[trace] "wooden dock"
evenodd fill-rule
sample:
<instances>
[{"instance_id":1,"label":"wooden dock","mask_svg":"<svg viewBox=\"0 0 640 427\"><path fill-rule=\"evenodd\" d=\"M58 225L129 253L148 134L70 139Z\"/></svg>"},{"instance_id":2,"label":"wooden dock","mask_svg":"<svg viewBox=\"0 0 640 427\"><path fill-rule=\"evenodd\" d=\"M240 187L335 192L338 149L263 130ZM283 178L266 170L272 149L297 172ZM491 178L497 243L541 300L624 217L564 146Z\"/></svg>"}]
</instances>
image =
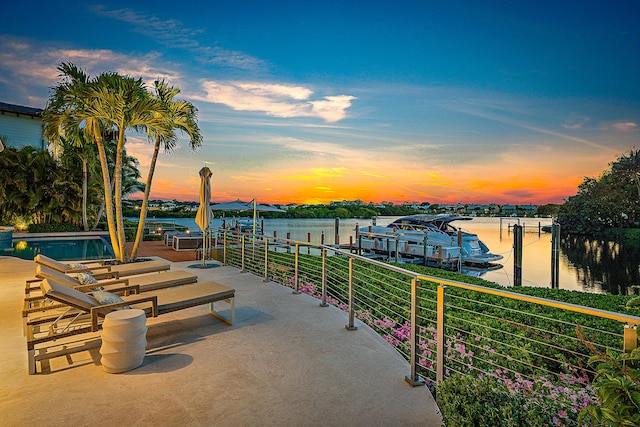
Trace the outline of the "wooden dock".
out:
<instances>
[{"instance_id":1,"label":"wooden dock","mask_svg":"<svg viewBox=\"0 0 640 427\"><path fill-rule=\"evenodd\" d=\"M167 246L161 241L143 241L140 245L138 253L138 258L157 256L172 262L192 261L196 261L196 250L186 250L176 251L171 246ZM130 252L133 246L133 242L127 242L126 247L127 251Z\"/></svg>"}]
</instances>

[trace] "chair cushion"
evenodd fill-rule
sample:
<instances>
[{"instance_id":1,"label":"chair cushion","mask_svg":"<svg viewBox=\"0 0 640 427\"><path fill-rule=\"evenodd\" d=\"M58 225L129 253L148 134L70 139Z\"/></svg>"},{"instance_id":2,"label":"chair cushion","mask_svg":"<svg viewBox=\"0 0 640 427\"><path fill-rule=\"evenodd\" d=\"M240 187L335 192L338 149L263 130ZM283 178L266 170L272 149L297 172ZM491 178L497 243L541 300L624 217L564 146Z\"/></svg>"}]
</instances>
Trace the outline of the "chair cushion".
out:
<instances>
[{"instance_id":1,"label":"chair cushion","mask_svg":"<svg viewBox=\"0 0 640 427\"><path fill-rule=\"evenodd\" d=\"M110 292L99 290L91 293L92 296L97 300L100 305L112 304L114 303L123 302L123 299L119 296ZM130 306L117 307L116 310L130 309Z\"/></svg>"},{"instance_id":2,"label":"chair cushion","mask_svg":"<svg viewBox=\"0 0 640 427\"><path fill-rule=\"evenodd\" d=\"M48 278L52 279L57 282L61 283L73 288L81 284L76 278L53 269L41 264L37 264L35 272L36 277L43 279Z\"/></svg>"},{"instance_id":3,"label":"chair cushion","mask_svg":"<svg viewBox=\"0 0 640 427\"><path fill-rule=\"evenodd\" d=\"M39 264L41 264L54 269L58 271L65 272L71 269L68 264L63 263L51 258L41 254L39 254L34 257L34 261Z\"/></svg>"},{"instance_id":4,"label":"chair cushion","mask_svg":"<svg viewBox=\"0 0 640 427\"><path fill-rule=\"evenodd\" d=\"M76 276L77 280L83 285L98 284L98 282L91 274L85 273L78 273Z\"/></svg>"},{"instance_id":5,"label":"chair cushion","mask_svg":"<svg viewBox=\"0 0 640 427\"><path fill-rule=\"evenodd\" d=\"M48 278L41 281L41 286L43 294L56 301L62 302L87 311L98 304L97 300L90 295L64 285L52 279Z\"/></svg>"},{"instance_id":6,"label":"chair cushion","mask_svg":"<svg viewBox=\"0 0 640 427\"><path fill-rule=\"evenodd\" d=\"M119 296L113 293L105 291L94 291L90 293L98 302L101 305L123 302L123 299Z\"/></svg>"}]
</instances>

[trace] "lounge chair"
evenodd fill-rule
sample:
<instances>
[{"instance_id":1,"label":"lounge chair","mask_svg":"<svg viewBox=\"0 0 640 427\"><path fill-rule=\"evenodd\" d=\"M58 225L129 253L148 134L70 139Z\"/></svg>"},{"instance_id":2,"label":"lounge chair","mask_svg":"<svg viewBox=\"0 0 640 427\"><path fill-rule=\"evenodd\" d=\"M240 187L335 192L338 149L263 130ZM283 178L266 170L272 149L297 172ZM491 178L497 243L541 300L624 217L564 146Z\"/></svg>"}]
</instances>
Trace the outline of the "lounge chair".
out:
<instances>
[{"instance_id":1,"label":"lounge chair","mask_svg":"<svg viewBox=\"0 0 640 427\"><path fill-rule=\"evenodd\" d=\"M170 265L164 261L156 260L111 265L107 264L100 265L82 264L84 267L61 262L46 256L39 254L34 257L35 262L66 274L71 273L91 272L96 275L102 278L117 278L141 274L170 270Z\"/></svg>"},{"instance_id":2,"label":"lounge chair","mask_svg":"<svg viewBox=\"0 0 640 427\"><path fill-rule=\"evenodd\" d=\"M114 286L119 288L128 287L136 288L138 293L152 291L177 286L196 283L199 278L194 274L181 270L164 271L157 274L146 274L133 276L117 279L97 280L98 284L82 284L78 278L67 275L41 264L36 264L35 275L37 279L27 280L25 291L28 296L33 290L41 291L40 283L42 279L49 278L57 281L79 290L86 291L100 286L111 292Z\"/></svg>"},{"instance_id":3,"label":"lounge chair","mask_svg":"<svg viewBox=\"0 0 640 427\"><path fill-rule=\"evenodd\" d=\"M38 264L35 273L37 278L26 282L26 294L22 312L24 326L23 330L26 334L26 323L34 316L31 314L60 308L65 306L47 299L41 292L41 280L48 278L65 285L83 292L90 292L101 286L105 291L129 294L138 294L142 292L148 292L172 287L192 284L197 282L198 276L182 270L175 270L138 276L132 276L120 279L99 280L97 284L83 284L76 278ZM34 294L37 289L37 294Z\"/></svg>"},{"instance_id":4,"label":"lounge chair","mask_svg":"<svg viewBox=\"0 0 640 427\"><path fill-rule=\"evenodd\" d=\"M41 284L42 292L47 298L65 305L69 308L69 313L62 315L30 321L27 325L27 342L29 373L33 375L36 371L36 362L42 360L72 353L79 350L70 347L48 354L45 348L35 348L40 344L57 340L76 335L94 333L100 329L102 318L112 311L126 306L145 310L147 316L156 317L160 315L205 304L210 304L210 314L231 326L233 322L233 301L236 290L215 282L206 282L180 287L170 288L144 294L124 296L120 302L101 304L92 296L50 279L44 279ZM214 304L218 301L223 301L229 304L229 316L225 316L214 310ZM81 346L81 351L87 348Z\"/></svg>"}]
</instances>

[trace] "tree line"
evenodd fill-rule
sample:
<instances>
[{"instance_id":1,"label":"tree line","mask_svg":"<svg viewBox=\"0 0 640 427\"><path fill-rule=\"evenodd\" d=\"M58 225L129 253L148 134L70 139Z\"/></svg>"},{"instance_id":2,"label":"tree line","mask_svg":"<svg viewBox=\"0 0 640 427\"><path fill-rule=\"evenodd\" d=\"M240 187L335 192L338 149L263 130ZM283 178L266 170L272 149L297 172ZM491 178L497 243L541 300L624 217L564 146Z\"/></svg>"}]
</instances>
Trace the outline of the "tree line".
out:
<instances>
[{"instance_id":1,"label":"tree line","mask_svg":"<svg viewBox=\"0 0 640 427\"><path fill-rule=\"evenodd\" d=\"M0 180L3 184L0 188L0 223L15 225L22 229L26 228L31 232L64 231L72 231L96 229L103 218L105 206L101 182L96 165L97 155L91 156L92 147L86 147L83 154L79 155L76 146L68 146L55 157L48 150L27 146L18 149L7 146L0 157ZM138 181L141 175L138 169L138 160L123 152L123 194L127 195L144 190L144 184ZM113 141L107 141L106 150L111 154L115 147ZM113 170L113 161L108 167Z\"/></svg>"},{"instance_id":2,"label":"tree line","mask_svg":"<svg viewBox=\"0 0 640 427\"><path fill-rule=\"evenodd\" d=\"M598 177L585 177L583 182L578 186L577 194L568 198L561 207L558 216L558 221L561 225L563 231L570 234L599 235L611 229L631 229L640 227L640 150L632 149L627 153L621 155Z\"/></svg>"}]
</instances>

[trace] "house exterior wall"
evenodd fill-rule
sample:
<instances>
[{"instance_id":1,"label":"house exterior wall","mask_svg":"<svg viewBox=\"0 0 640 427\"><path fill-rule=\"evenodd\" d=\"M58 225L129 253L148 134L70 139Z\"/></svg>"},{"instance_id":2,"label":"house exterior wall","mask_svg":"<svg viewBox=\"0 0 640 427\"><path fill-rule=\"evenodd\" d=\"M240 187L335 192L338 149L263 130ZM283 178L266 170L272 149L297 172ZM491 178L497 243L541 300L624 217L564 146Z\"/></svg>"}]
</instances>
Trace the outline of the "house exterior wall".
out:
<instances>
[{"instance_id":1,"label":"house exterior wall","mask_svg":"<svg viewBox=\"0 0 640 427\"><path fill-rule=\"evenodd\" d=\"M44 149L46 146L42 137L42 122L40 118L33 117L25 115L19 115L9 112L2 112L0 115L0 135L5 146L9 147L18 148L29 145Z\"/></svg>"}]
</instances>

